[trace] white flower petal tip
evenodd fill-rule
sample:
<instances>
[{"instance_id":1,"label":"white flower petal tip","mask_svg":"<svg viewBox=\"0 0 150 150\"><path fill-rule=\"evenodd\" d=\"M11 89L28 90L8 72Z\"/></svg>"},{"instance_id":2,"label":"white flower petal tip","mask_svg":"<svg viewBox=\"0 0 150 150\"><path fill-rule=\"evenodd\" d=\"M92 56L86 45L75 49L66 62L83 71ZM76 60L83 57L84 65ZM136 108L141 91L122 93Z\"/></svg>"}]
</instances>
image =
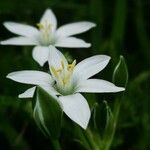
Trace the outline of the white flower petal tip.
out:
<instances>
[{"instance_id":1,"label":"white flower petal tip","mask_svg":"<svg viewBox=\"0 0 150 150\"><path fill-rule=\"evenodd\" d=\"M92 28L96 27L96 24L92 22L86 21L80 21L82 22L71 23L73 24L80 25L80 29L81 27L83 31L81 32L85 32L91 29Z\"/></svg>"},{"instance_id":2,"label":"white flower petal tip","mask_svg":"<svg viewBox=\"0 0 150 150\"><path fill-rule=\"evenodd\" d=\"M0 41L0 45L5 45L5 41Z\"/></svg>"},{"instance_id":3,"label":"white flower petal tip","mask_svg":"<svg viewBox=\"0 0 150 150\"><path fill-rule=\"evenodd\" d=\"M116 85L116 92L121 92L125 91L125 88L121 87L117 87Z\"/></svg>"},{"instance_id":4,"label":"white flower petal tip","mask_svg":"<svg viewBox=\"0 0 150 150\"><path fill-rule=\"evenodd\" d=\"M91 24L91 28L93 28L97 26L95 23L91 22L88 23Z\"/></svg>"},{"instance_id":5,"label":"white flower petal tip","mask_svg":"<svg viewBox=\"0 0 150 150\"><path fill-rule=\"evenodd\" d=\"M120 92L125 90L126 89L122 87L118 87L114 85L114 84L110 82L105 80L95 79L89 79L87 80L86 80L80 83L79 87L77 88L77 92L81 92L94 93L113 93Z\"/></svg>"},{"instance_id":6,"label":"white flower petal tip","mask_svg":"<svg viewBox=\"0 0 150 150\"><path fill-rule=\"evenodd\" d=\"M46 18L47 20L49 18L50 20L51 15L55 16L52 10L53 9L47 8L44 12L42 17L41 20Z\"/></svg>"},{"instance_id":7,"label":"white flower petal tip","mask_svg":"<svg viewBox=\"0 0 150 150\"><path fill-rule=\"evenodd\" d=\"M40 23L42 23L46 21L48 23L52 25L53 30L55 30L57 26L57 20L55 15L52 10L48 8L49 9L46 9L40 21Z\"/></svg>"},{"instance_id":8,"label":"white flower petal tip","mask_svg":"<svg viewBox=\"0 0 150 150\"><path fill-rule=\"evenodd\" d=\"M13 79L13 73L9 73L6 77L6 78L14 80Z\"/></svg>"},{"instance_id":9,"label":"white flower petal tip","mask_svg":"<svg viewBox=\"0 0 150 150\"><path fill-rule=\"evenodd\" d=\"M83 47L80 48L87 48L91 47L91 43L85 43L87 44Z\"/></svg>"},{"instance_id":10,"label":"white flower petal tip","mask_svg":"<svg viewBox=\"0 0 150 150\"><path fill-rule=\"evenodd\" d=\"M17 97L22 98L33 98L33 97L36 87L33 87L29 89L24 92L25 93L19 94L19 96Z\"/></svg>"},{"instance_id":11,"label":"white flower petal tip","mask_svg":"<svg viewBox=\"0 0 150 150\"><path fill-rule=\"evenodd\" d=\"M91 114L89 106L86 100L82 95L78 93L78 94L71 95L65 96L60 96L59 99L60 103L62 104L63 110L68 117L83 128L84 129L86 129L88 125L90 118Z\"/></svg>"},{"instance_id":12,"label":"white flower petal tip","mask_svg":"<svg viewBox=\"0 0 150 150\"><path fill-rule=\"evenodd\" d=\"M53 15L54 17L54 15L53 11L49 8L47 8L44 12L42 17L41 20L41 21L45 21L45 19L50 19L51 15Z\"/></svg>"},{"instance_id":13,"label":"white flower petal tip","mask_svg":"<svg viewBox=\"0 0 150 150\"><path fill-rule=\"evenodd\" d=\"M7 75L6 78L8 78L14 81L21 83L35 85L44 85L51 84L53 81L50 75L49 74L44 72L38 71L24 70L26 71L21 71L13 72Z\"/></svg>"},{"instance_id":14,"label":"white flower petal tip","mask_svg":"<svg viewBox=\"0 0 150 150\"><path fill-rule=\"evenodd\" d=\"M32 55L35 61L42 67L44 66L44 64L48 61L49 51L50 50L49 47L39 46L37 46L33 49L32 54Z\"/></svg>"},{"instance_id":15,"label":"white flower petal tip","mask_svg":"<svg viewBox=\"0 0 150 150\"><path fill-rule=\"evenodd\" d=\"M64 38L58 39L55 44L55 46L60 47L76 48L87 48L91 46L91 44L90 43L86 43L84 40L73 37L66 37Z\"/></svg>"},{"instance_id":16,"label":"white flower petal tip","mask_svg":"<svg viewBox=\"0 0 150 150\"><path fill-rule=\"evenodd\" d=\"M5 27L7 29L11 32L15 34L27 37L34 37L38 35L39 33L39 31L34 27L29 25L13 22L4 22L3 24Z\"/></svg>"},{"instance_id":17,"label":"white flower petal tip","mask_svg":"<svg viewBox=\"0 0 150 150\"><path fill-rule=\"evenodd\" d=\"M1 41L0 44L3 45L16 45L16 43L14 43L12 39L8 39L8 40Z\"/></svg>"},{"instance_id":18,"label":"white flower petal tip","mask_svg":"<svg viewBox=\"0 0 150 150\"><path fill-rule=\"evenodd\" d=\"M30 38L24 37L19 36L21 37L16 37L5 40L0 42L1 45L17 45L15 46L19 45L17 46L22 45L37 45L38 43L39 42L35 40Z\"/></svg>"},{"instance_id":19,"label":"white flower petal tip","mask_svg":"<svg viewBox=\"0 0 150 150\"><path fill-rule=\"evenodd\" d=\"M80 81L85 80L93 76L98 73L106 67L109 62L111 58L109 56L105 55L95 55L97 56L93 56L85 59L76 65L74 72L74 79Z\"/></svg>"},{"instance_id":20,"label":"white flower petal tip","mask_svg":"<svg viewBox=\"0 0 150 150\"><path fill-rule=\"evenodd\" d=\"M59 28L58 29L56 32L56 35L60 37L70 37L70 36L86 32L87 31L96 26L97 25L91 22L86 21L82 21L80 22L70 23L62 26Z\"/></svg>"}]
</instances>

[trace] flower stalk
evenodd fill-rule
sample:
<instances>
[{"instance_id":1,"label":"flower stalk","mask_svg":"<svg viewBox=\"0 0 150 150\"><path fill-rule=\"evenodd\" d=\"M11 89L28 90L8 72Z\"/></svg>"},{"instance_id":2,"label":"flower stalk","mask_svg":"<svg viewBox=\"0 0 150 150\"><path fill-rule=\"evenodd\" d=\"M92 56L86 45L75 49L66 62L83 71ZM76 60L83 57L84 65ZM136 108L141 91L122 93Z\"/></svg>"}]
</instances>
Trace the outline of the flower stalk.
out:
<instances>
[{"instance_id":1,"label":"flower stalk","mask_svg":"<svg viewBox=\"0 0 150 150\"><path fill-rule=\"evenodd\" d=\"M117 126L117 124L119 116L120 109L121 103L121 99L116 99L114 106L113 116L111 117L107 126L105 130L105 131L102 143L101 149L104 150L109 150L111 146L112 142L113 141Z\"/></svg>"},{"instance_id":2,"label":"flower stalk","mask_svg":"<svg viewBox=\"0 0 150 150\"><path fill-rule=\"evenodd\" d=\"M51 140L51 142L54 148L54 150L61 150L61 148L60 144L58 140Z\"/></svg>"}]
</instances>

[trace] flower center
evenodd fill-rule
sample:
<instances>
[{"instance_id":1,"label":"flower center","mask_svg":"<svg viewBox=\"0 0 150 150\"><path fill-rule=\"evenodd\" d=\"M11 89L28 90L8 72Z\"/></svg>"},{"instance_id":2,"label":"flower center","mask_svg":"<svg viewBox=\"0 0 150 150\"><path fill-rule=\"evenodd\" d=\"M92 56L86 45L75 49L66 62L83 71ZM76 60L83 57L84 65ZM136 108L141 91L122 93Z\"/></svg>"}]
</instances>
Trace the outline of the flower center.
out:
<instances>
[{"instance_id":1,"label":"flower center","mask_svg":"<svg viewBox=\"0 0 150 150\"><path fill-rule=\"evenodd\" d=\"M40 38L39 38L41 45L48 46L53 43L53 38L52 25L46 21L45 22L37 24L38 27L40 31Z\"/></svg>"},{"instance_id":2,"label":"flower center","mask_svg":"<svg viewBox=\"0 0 150 150\"><path fill-rule=\"evenodd\" d=\"M59 92L63 95L73 94L74 90L74 88L72 78L73 71L76 64L76 60L74 60L72 64L67 64L66 66L62 60L61 63L61 67L58 69L56 69L52 66L50 67L52 75L54 78L56 82L55 87L58 91Z\"/></svg>"}]
</instances>

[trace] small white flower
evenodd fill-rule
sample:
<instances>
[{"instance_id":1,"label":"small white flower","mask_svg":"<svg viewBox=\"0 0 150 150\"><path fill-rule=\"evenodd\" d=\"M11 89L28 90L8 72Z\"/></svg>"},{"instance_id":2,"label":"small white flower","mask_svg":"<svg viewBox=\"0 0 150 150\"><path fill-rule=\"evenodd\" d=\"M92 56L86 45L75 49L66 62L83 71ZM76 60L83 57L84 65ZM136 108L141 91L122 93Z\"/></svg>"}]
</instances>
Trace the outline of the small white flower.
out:
<instances>
[{"instance_id":1,"label":"small white flower","mask_svg":"<svg viewBox=\"0 0 150 150\"><path fill-rule=\"evenodd\" d=\"M100 79L89 79L89 78L98 73L105 68L108 63L110 59L110 57L105 55L97 55L86 59L82 61L76 65L76 60L75 62L74 60L72 64L69 64L63 54L54 47L52 46L49 48L51 49L49 57L49 64L51 75L50 74L38 71L23 71L15 72L8 74L7 78L11 79L17 82L29 84L38 85L48 92L49 94L54 96L60 103L64 112L65 112L67 116L83 128L86 129L91 115L89 106L86 100L80 93L80 92L97 93L118 92L126 90L122 87L118 87L114 85L114 84L104 80ZM22 94L19 95L20 98L32 98L36 87L34 87L29 89Z\"/></svg>"},{"instance_id":2,"label":"small white flower","mask_svg":"<svg viewBox=\"0 0 150 150\"><path fill-rule=\"evenodd\" d=\"M86 48L91 46L91 44L84 41L78 38L73 37L73 35L85 32L90 29L96 26L94 23L85 21L67 24L62 26L57 29L57 21L55 16L51 9L47 9L41 19L39 24L37 24L37 25L39 29L35 28L35 27L18 23L12 22L5 22L4 25L9 31L18 35L20 36L18 37L11 38L9 39L1 42L2 45L36 45L34 49L33 50L33 57L42 67L44 64L48 59L50 48L49 50L48 46L51 45L58 47L79 48L79 47Z\"/></svg>"}]
</instances>

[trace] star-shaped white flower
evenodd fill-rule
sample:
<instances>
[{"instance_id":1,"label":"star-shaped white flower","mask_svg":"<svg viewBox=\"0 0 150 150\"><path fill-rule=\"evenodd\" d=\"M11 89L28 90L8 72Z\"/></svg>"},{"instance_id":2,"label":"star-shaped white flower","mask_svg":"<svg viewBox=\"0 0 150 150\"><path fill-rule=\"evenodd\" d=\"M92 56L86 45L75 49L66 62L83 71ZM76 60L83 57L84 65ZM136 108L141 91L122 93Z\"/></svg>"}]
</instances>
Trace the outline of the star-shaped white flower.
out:
<instances>
[{"instance_id":1,"label":"star-shaped white flower","mask_svg":"<svg viewBox=\"0 0 150 150\"><path fill-rule=\"evenodd\" d=\"M28 84L37 85L41 87L51 95L55 97L61 105L63 110L67 116L83 128L86 129L91 115L89 106L86 100L80 93L84 92L87 93L97 93L120 92L126 90L122 87L116 87L113 83L100 79L88 79L98 73L105 68L109 61L111 57L104 55L97 55L86 59L82 61L76 65L76 61L69 65L63 54L54 47L51 46L50 49L51 49L49 57L49 64L51 75L47 73L39 71L23 71L15 72L8 74L7 78L11 79L17 82ZM19 95L19 98L32 98L34 94L36 86L29 89L22 94Z\"/></svg>"},{"instance_id":2,"label":"star-shaped white flower","mask_svg":"<svg viewBox=\"0 0 150 150\"><path fill-rule=\"evenodd\" d=\"M48 59L50 48L47 46L52 45L56 47L81 48L86 48L91 46L91 44L84 41L78 38L73 37L73 35L79 34L87 31L92 28L96 26L94 23L85 21L67 24L62 26L57 29L57 20L54 14L51 9L47 9L43 15L41 19L39 24L37 24L38 28L28 25L12 22L4 22L4 26L11 32L16 34L20 36L12 38L1 42L2 45L35 45L35 47L33 50L33 57L42 67Z\"/></svg>"}]
</instances>

